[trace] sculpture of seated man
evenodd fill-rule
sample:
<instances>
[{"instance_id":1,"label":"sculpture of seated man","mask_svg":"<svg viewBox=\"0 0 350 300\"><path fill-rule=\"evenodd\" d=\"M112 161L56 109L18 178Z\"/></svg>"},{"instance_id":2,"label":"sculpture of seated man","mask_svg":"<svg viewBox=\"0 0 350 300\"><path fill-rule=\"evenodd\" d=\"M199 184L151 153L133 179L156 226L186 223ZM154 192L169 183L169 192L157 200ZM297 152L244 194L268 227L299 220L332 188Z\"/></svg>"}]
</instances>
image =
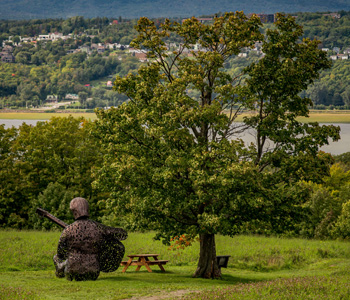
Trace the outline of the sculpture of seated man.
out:
<instances>
[{"instance_id":1,"label":"sculpture of seated man","mask_svg":"<svg viewBox=\"0 0 350 300\"><path fill-rule=\"evenodd\" d=\"M120 228L109 227L89 219L89 206L87 201L83 198L78 197L73 199L70 203L70 209L75 217L75 222L67 226L63 231L59 240L57 253L54 257L54 262L56 269L56 277L65 277L69 280L96 280L101 272L109 272L115 271L119 266L125 252L124 245L119 241L127 238L127 232Z\"/></svg>"}]
</instances>

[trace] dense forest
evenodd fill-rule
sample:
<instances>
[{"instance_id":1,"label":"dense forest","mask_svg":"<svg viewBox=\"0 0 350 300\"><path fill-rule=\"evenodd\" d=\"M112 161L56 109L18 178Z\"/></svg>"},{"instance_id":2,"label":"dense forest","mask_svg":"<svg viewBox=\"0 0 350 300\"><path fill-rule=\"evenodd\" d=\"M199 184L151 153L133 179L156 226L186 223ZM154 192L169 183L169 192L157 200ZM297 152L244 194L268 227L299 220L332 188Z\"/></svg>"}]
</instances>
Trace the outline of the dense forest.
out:
<instances>
[{"instance_id":1,"label":"dense forest","mask_svg":"<svg viewBox=\"0 0 350 300\"><path fill-rule=\"evenodd\" d=\"M107 86L108 81L112 82L116 75L124 75L139 68L143 63L128 48L130 43L136 36L135 26L137 19L131 19L99 17L89 19L79 16L64 19L8 20L0 20L0 54L1 58L0 67L0 108L26 108L43 106L50 95L55 95L59 101L64 99L67 94L75 94L80 99L69 108L79 108L92 109L97 107L116 106L127 99L123 96L111 91L111 85ZM320 46L328 51L330 58L335 59L331 68L322 72L319 80L302 94L312 99L316 108L335 107L348 109L350 105L349 55L350 51L350 12L340 10L337 14L317 13L299 13L295 14L298 23L304 27L304 38L317 39L321 41ZM257 60L262 54L259 50L255 51L242 50L244 55L232 56L225 66L231 74L240 73L253 61ZM55 33L61 34L61 38L45 40L40 39L40 35L48 35ZM168 42L178 44L182 41L174 40L170 35ZM153 19L158 26L164 19ZM273 27L272 23L266 23L264 29ZM172 19L180 23L182 19ZM5 60L9 57L10 61Z\"/></svg>"}]
</instances>

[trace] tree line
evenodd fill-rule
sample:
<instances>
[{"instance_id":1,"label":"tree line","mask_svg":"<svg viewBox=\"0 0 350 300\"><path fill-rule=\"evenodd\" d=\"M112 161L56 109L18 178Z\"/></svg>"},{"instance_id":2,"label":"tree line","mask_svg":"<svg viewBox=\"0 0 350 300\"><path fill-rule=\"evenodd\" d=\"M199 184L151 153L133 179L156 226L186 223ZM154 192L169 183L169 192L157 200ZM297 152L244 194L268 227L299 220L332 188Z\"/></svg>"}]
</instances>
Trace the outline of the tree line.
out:
<instances>
[{"instance_id":1,"label":"tree line","mask_svg":"<svg viewBox=\"0 0 350 300\"><path fill-rule=\"evenodd\" d=\"M39 218L35 213L35 208L40 207L46 209L67 223L71 223L73 219L69 212L69 203L72 198L79 196L87 198L92 207L91 211L92 217L111 225L125 225L123 219L127 216L120 216L106 206L106 200L110 197L110 193L96 188L93 183L96 179L98 172L102 169L105 150L96 135L96 121L70 117L54 117L49 121L39 121L36 126L24 124L16 128L6 128L0 124L0 161L2 167L0 171L0 228L37 229L52 229L56 226L45 219ZM284 232L284 235L314 238L347 238L350 234L350 152L333 157L328 163L329 173L319 178L316 183L306 180L301 180L295 185L281 190L280 197L296 197L304 203L303 212L304 220L300 223L292 220L290 231ZM266 228L256 227L252 224L241 232L259 234L274 234Z\"/></svg>"}]
</instances>

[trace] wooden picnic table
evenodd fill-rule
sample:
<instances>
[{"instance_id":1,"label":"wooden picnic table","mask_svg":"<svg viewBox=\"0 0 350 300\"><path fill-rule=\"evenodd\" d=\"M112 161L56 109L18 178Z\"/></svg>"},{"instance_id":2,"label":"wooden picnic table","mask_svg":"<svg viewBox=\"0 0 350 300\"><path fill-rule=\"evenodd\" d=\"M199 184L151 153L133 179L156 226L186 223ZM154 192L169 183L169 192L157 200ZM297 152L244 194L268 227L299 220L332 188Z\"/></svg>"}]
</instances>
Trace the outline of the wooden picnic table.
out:
<instances>
[{"instance_id":1,"label":"wooden picnic table","mask_svg":"<svg viewBox=\"0 0 350 300\"><path fill-rule=\"evenodd\" d=\"M128 261L122 261L121 263L124 267L122 271L123 273L127 270L129 266L137 266L136 271L139 271L142 266L145 266L148 271L148 272L152 272L151 268L149 267L152 265L158 265L162 272L166 272L163 266L164 265L169 261L167 260L159 260L158 258L159 254L136 254L134 255L128 255L129 259ZM153 260L148 259L153 257Z\"/></svg>"}]
</instances>

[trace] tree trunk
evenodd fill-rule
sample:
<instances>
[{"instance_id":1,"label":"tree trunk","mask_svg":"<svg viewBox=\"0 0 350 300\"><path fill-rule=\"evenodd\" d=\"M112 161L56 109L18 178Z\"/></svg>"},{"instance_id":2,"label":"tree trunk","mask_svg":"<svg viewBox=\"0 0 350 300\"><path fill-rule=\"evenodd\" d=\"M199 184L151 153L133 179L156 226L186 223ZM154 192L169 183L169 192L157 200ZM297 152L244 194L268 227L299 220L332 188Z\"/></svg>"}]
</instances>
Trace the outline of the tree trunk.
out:
<instances>
[{"instance_id":1,"label":"tree trunk","mask_svg":"<svg viewBox=\"0 0 350 300\"><path fill-rule=\"evenodd\" d=\"M200 234L200 255L196 272L194 273L193 277L212 278L221 278L221 271L218 267L216 256L215 235L213 234Z\"/></svg>"}]
</instances>

